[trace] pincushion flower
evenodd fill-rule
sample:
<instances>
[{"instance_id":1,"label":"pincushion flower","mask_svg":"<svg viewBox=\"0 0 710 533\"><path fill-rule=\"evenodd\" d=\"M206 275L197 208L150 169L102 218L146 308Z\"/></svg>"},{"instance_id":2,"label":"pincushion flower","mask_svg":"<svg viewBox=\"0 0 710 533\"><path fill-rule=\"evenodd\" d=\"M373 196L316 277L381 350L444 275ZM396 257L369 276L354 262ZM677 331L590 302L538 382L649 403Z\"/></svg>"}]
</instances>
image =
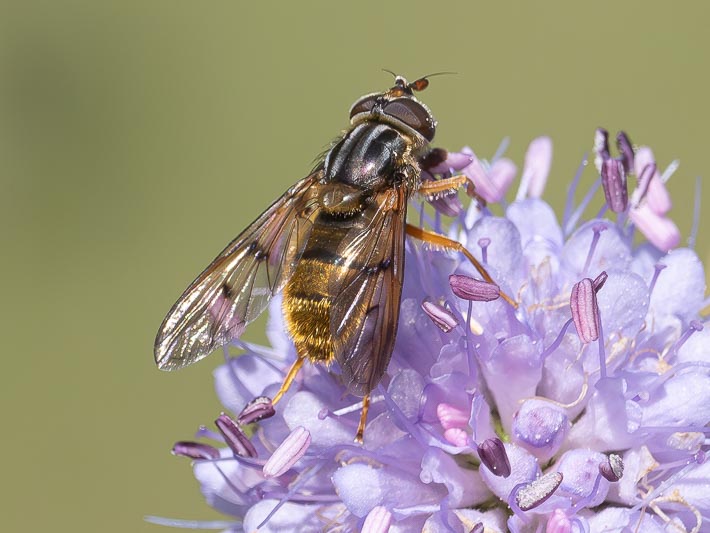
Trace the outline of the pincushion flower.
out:
<instances>
[{"instance_id":1,"label":"pincushion flower","mask_svg":"<svg viewBox=\"0 0 710 533\"><path fill-rule=\"evenodd\" d=\"M598 130L595 143L596 179L592 188L602 184L607 204L591 207L591 193L577 206L573 199L584 165L572 183L562 223L541 198L550 168L552 145L548 138L535 139L528 150L514 203L498 206L518 170L511 161L496 157L491 163L477 158L469 148L453 154L436 170L441 176L462 173L469 177L489 207L474 201L465 210L457 197L436 199L433 217L421 210L421 223L460 241L488 270L496 284L481 281L469 261L407 240L405 279L397 340L387 375L374 392L363 446L352 442L361 409L358 397L344 396L337 369L307 365L275 410L270 403L297 354L284 329L279 298L271 304L267 333L271 348L238 342L244 353L227 359L215 372L216 392L228 413L217 416L217 430L198 430L199 442L180 441L172 451L193 459L194 473L209 504L232 519L205 524L152 518L159 523L240 531L493 532L710 531L710 462L706 462L710 416L710 333L703 327L704 269L693 249L678 247L681 236L669 216L670 198L649 148L634 149L625 134L618 137L619 157L611 157L605 130ZM501 291L514 298L517 308L499 297ZM439 212L455 217L446 228ZM584 221L586 212L600 213ZM636 228L646 240L640 244Z\"/></svg>"}]
</instances>

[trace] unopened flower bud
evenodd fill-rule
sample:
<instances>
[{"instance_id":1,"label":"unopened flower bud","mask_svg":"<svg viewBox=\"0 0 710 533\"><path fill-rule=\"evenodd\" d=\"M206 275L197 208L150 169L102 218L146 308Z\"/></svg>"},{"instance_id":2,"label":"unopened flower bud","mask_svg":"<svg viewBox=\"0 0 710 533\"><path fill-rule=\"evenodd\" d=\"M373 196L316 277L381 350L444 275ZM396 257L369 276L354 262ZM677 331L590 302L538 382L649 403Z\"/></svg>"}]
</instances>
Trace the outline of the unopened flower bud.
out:
<instances>
[{"instance_id":1,"label":"unopened flower bud","mask_svg":"<svg viewBox=\"0 0 710 533\"><path fill-rule=\"evenodd\" d=\"M558 452L567 434L570 424L569 420L564 410L555 403L537 399L529 399L524 401L513 419L512 432L517 442L540 459L548 460Z\"/></svg>"}]
</instances>

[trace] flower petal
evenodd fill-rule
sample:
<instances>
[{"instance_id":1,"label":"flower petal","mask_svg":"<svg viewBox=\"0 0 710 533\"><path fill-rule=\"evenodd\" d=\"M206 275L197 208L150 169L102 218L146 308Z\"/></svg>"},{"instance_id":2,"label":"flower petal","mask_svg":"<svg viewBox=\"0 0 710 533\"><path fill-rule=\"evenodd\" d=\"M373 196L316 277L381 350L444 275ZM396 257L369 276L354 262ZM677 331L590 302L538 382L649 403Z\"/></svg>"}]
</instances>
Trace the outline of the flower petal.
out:
<instances>
[{"instance_id":1,"label":"flower petal","mask_svg":"<svg viewBox=\"0 0 710 533\"><path fill-rule=\"evenodd\" d=\"M526 152L523 173L524 179L529 179L527 193L530 198L539 198L544 191L551 165L553 148L551 139L545 135L532 140Z\"/></svg>"}]
</instances>

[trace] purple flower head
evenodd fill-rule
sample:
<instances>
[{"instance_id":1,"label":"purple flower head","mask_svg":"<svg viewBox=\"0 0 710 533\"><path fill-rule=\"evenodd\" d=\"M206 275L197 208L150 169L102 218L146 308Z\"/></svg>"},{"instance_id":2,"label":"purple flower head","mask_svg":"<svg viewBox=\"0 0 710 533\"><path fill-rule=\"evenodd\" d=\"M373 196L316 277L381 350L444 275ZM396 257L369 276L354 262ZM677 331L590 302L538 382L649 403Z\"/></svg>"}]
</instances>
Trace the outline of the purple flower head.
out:
<instances>
[{"instance_id":1,"label":"purple flower head","mask_svg":"<svg viewBox=\"0 0 710 533\"><path fill-rule=\"evenodd\" d=\"M435 199L436 217L422 210L421 225L458 241L487 269L495 283L487 283L463 256L422 246L407 238L405 277L395 349L384 378L372 394L363 444L353 443L363 399L345 394L338 369L306 364L277 405L270 403L297 355L285 332L280 297L272 302L267 330L272 349L239 343L245 353L233 358L225 349L225 363L215 371L215 389L225 409L237 416L219 415L215 430L202 428L194 441L178 441L172 452L192 459L195 476L208 503L232 520L195 525L237 531L495 532L710 531L710 460L710 332L698 314L706 304L703 266L692 248L679 248L679 231L667 215L671 205L664 183L675 168L660 174L649 148L634 149L625 133L615 137L619 155L612 160L608 132L599 129L595 139L596 175L576 175L562 222L540 197L549 175L552 145L546 136L532 142L526 156L515 200L507 206L460 203L459 196ZM516 174L516 165L498 155L487 162L466 148L460 153L439 151L427 180L465 173L484 201L494 205L504 198ZM606 204L591 206L597 185L604 183ZM576 206L574 191L585 181L591 192ZM446 225L440 213L454 216Z\"/></svg>"}]
</instances>

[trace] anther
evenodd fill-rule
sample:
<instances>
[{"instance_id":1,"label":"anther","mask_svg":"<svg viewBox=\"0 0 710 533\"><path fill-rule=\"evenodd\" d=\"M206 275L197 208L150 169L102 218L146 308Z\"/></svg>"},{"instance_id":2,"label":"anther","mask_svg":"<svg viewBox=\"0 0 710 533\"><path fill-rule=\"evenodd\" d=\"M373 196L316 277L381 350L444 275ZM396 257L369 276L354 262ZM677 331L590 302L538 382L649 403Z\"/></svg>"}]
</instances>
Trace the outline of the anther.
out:
<instances>
[{"instance_id":1,"label":"anther","mask_svg":"<svg viewBox=\"0 0 710 533\"><path fill-rule=\"evenodd\" d=\"M219 451L215 448L206 444L189 441L177 441L170 452L174 455L187 457L198 460L216 459L220 457Z\"/></svg>"},{"instance_id":2,"label":"anther","mask_svg":"<svg viewBox=\"0 0 710 533\"><path fill-rule=\"evenodd\" d=\"M498 299L500 295L500 288L495 284L475 279L468 276L454 274L449 276L449 283L454 294L460 298L471 301L484 301L486 302Z\"/></svg>"},{"instance_id":3,"label":"anther","mask_svg":"<svg viewBox=\"0 0 710 533\"><path fill-rule=\"evenodd\" d=\"M563 475L559 472L552 472L538 478L530 483L525 484L516 491L514 489L516 505L523 511L528 511L544 503L557 489L563 481Z\"/></svg>"},{"instance_id":4,"label":"anther","mask_svg":"<svg viewBox=\"0 0 710 533\"><path fill-rule=\"evenodd\" d=\"M265 477L279 477L289 470L306 452L310 444L311 440L310 432L302 426L298 426L289 434L273 453L263 467L263 473Z\"/></svg>"},{"instance_id":5,"label":"anther","mask_svg":"<svg viewBox=\"0 0 710 533\"><path fill-rule=\"evenodd\" d=\"M595 165L600 173L601 172L602 162L610 158L608 139L608 131L602 128L597 128L595 131L593 148L595 155Z\"/></svg>"},{"instance_id":6,"label":"anther","mask_svg":"<svg viewBox=\"0 0 710 533\"><path fill-rule=\"evenodd\" d=\"M222 413L215 422L218 429L223 436L227 444L235 455L243 457L257 457L257 452L254 446L237 423L224 413Z\"/></svg>"},{"instance_id":7,"label":"anther","mask_svg":"<svg viewBox=\"0 0 710 533\"><path fill-rule=\"evenodd\" d=\"M611 482L617 482L623 477L624 465L622 459L618 454L609 454L607 462L600 463L599 468L599 473L606 479Z\"/></svg>"},{"instance_id":8,"label":"anther","mask_svg":"<svg viewBox=\"0 0 710 533\"><path fill-rule=\"evenodd\" d=\"M616 142L623 166L625 174L628 175L634 168L634 150L631 141L625 132L621 131L616 135Z\"/></svg>"},{"instance_id":9,"label":"anther","mask_svg":"<svg viewBox=\"0 0 710 533\"><path fill-rule=\"evenodd\" d=\"M591 264L592 259L599 240L600 238L601 232L605 231L607 228L606 224L602 223L597 223L592 226L593 234L592 240L582 272L586 274Z\"/></svg>"},{"instance_id":10,"label":"anther","mask_svg":"<svg viewBox=\"0 0 710 533\"><path fill-rule=\"evenodd\" d=\"M460 324L454 315L444 308L429 301L424 301L421 305L422 308L427 315L438 328L446 334Z\"/></svg>"},{"instance_id":11,"label":"anther","mask_svg":"<svg viewBox=\"0 0 710 533\"><path fill-rule=\"evenodd\" d=\"M594 280L593 283L593 287L596 293L598 293L605 283L608 278L608 273L607 275L606 271L602 271Z\"/></svg>"},{"instance_id":12,"label":"anther","mask_svg":"<svg viewBox=\"0 0 710 533\"><path fill-rule=\"evenodd\" d=\"M264 396L254 398L254 399L247 404L237 418L237 422L241 425L245 425L251 423L273 416L275 412L271 399Z\"/></svg>"},{"instance_id":13,"label":"anther","mask_svg":"<svg viewBox=\"0 0 710 533\"><path fill-rule=\"evenodd\" d=\"M614 213L621 213L626 210L628 203L628 195L626 179L626 175L622 161L610 158L603 161L601 168L601 181L607 205Z\"/></svg>"},{"instance_id":14,"label":"anther","mask_svg":"<svg viewBox=\"0 0 710 533\"><path fill-rule=\"evenodd\" d=\"M573 286L570 298L570 307L574 323L581 341L586 344L598 339L599 337L599 320L597 299L592 280L588 278L585 278Z\"/></svg>"},{"instance_id":15,"label":"anther","mask_svg":"<svg viewBox=\"0 0 710 533\"><path fill-rule=\"evenodd\" d=\"M511 475L511 466L503 442L498 438L489 438L476 447L482 463L496 476L506 478Z\"/></svg>"}]
</instances>

